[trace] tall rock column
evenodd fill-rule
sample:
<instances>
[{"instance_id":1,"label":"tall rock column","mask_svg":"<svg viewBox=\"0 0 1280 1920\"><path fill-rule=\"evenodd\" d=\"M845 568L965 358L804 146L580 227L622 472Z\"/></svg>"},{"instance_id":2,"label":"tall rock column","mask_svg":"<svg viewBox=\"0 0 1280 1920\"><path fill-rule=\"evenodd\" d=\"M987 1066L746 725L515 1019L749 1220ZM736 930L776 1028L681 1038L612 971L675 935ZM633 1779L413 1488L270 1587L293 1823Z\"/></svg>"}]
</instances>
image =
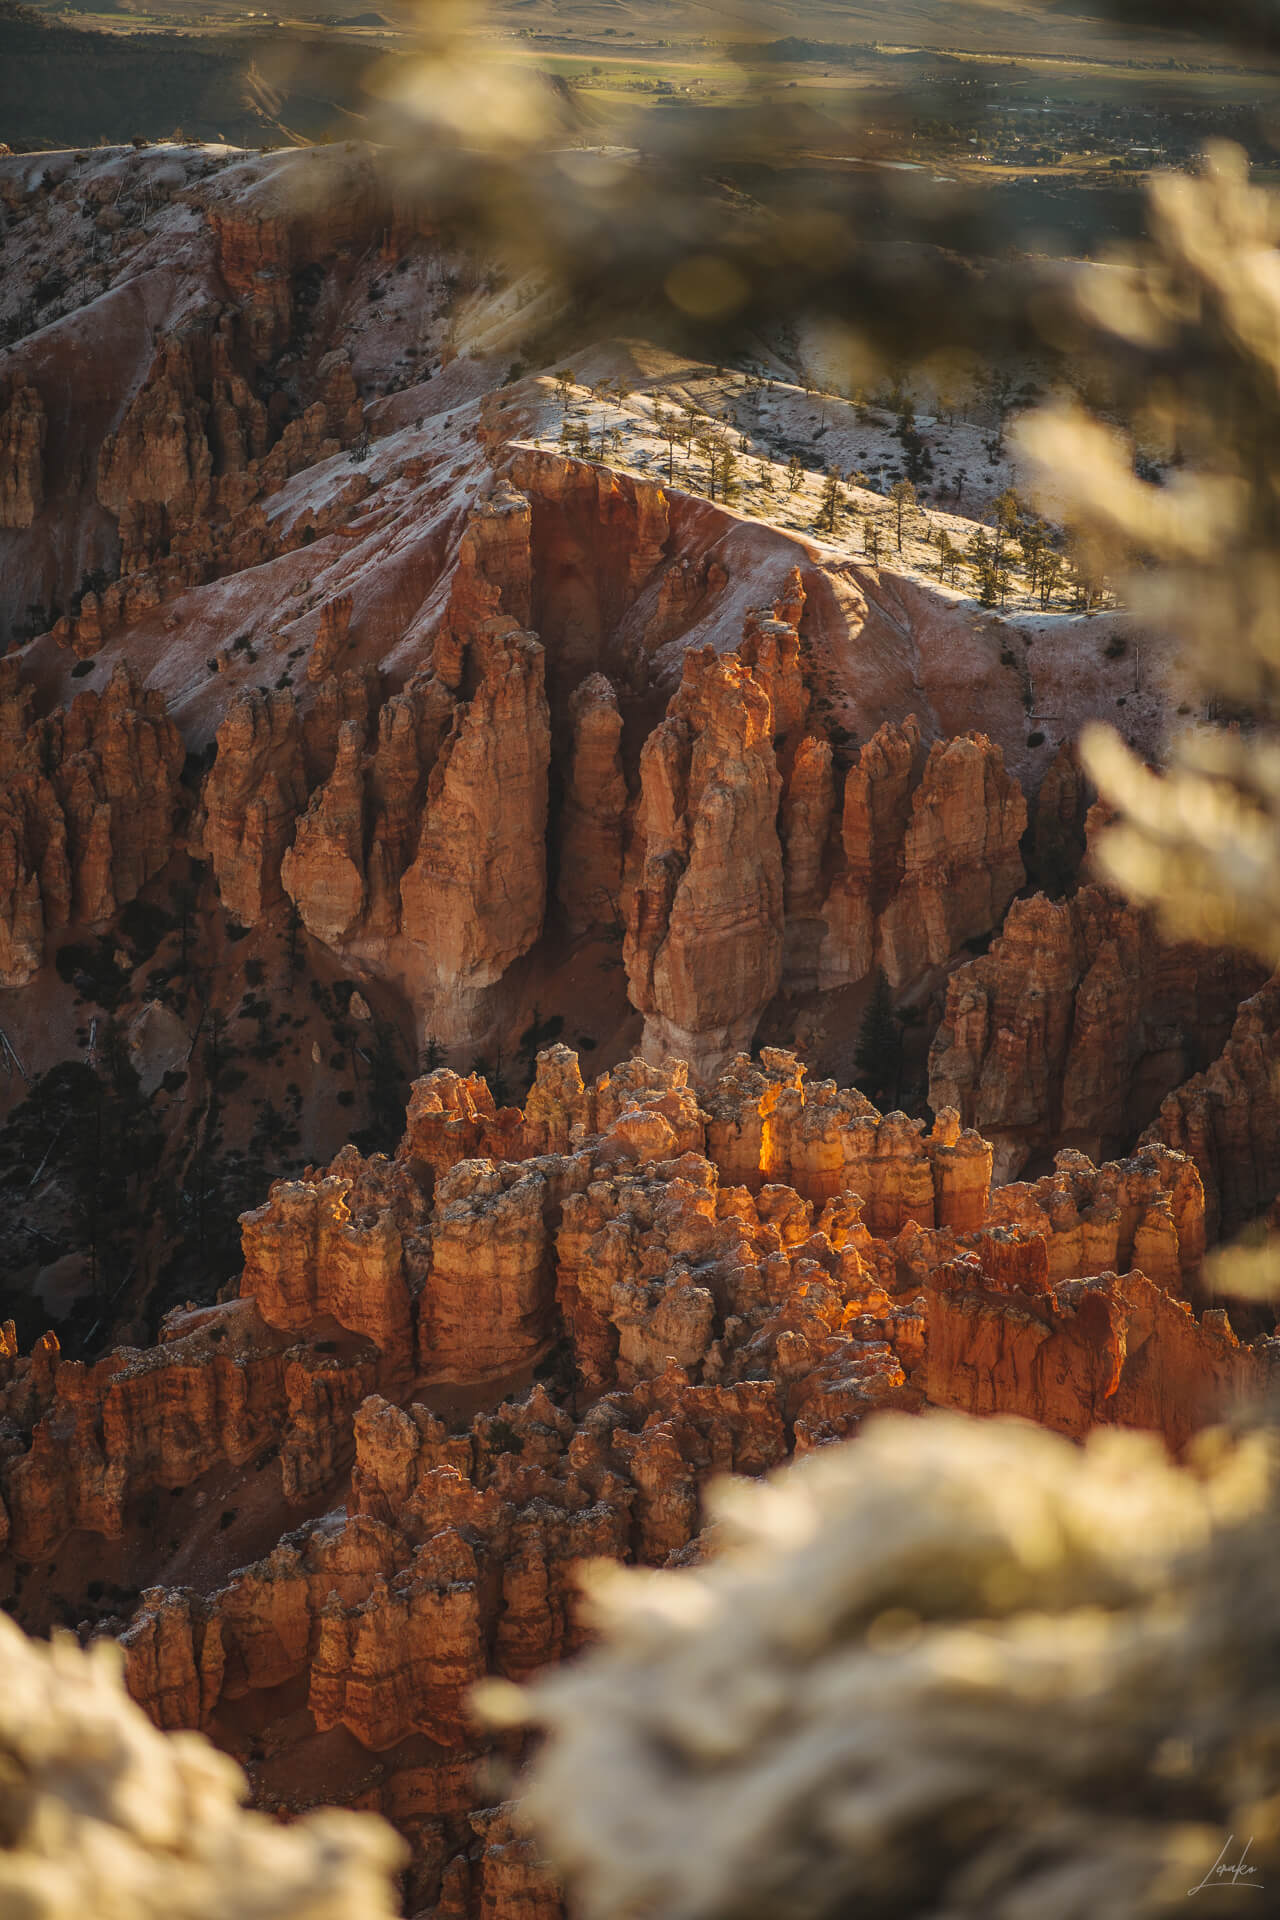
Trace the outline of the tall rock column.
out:
<instances>
[{"instance_id":1,"label":"tall rock column","mask_svg":"<svg viewBox=\"0 0 1280 1920\"><path fill-rule=\"evenodd\" d=\"M923 779L915 794L904 847L904 881L880 922L882 967L893 986L905 985L932 966L944 964L967 940L997 928L1026 876L1018 847L1028 819L1022 788L1006 770L1000 748L982 735L967 735L932 747Z\"/></svg>"},{"instance_id":2,"label":"tall rock column","mask_svg":"<svg viewBox=\"0 0 1280 1920\"><path fill-rule=\"evenodd\" d=\"M238 923L251 927L281 896L281 858L293 837L295 821L308 802L298 718L291 692L244 689L237 695L217 732L217 757L204 785L201 820L194 842L212 863L225 910Z\"/></svg>"},{"instance_id":3,"label":"tall rock column","mask_svg":"<svg viewBox=\"0 0 1280 1920\"><path fill-rule=\"evenodd\" d=\"M495 618L468 649L478 680L470 701L460 704L431 775L416 855L401 881L402 932L420 948L427 1022L433 1036L449 1045L472 1037L480 996L532 945L542 929L546 896L546 834L550 733L542 645L507 619Z\"/></svg>"},{"instance_id":4,"label":"tall rock column","mask_svg":"<svg viewBox=\"0 0 1280 1920\"><path fill-rule=\"evenodd\" d=\"M573 740L568 785L563 807L559 874L557 892L573 932L616 919L622 884L624 823L628 796L620 754L622 719L612 685L604 675L593 674L580 685L569 701Z\"/></svg>"},{"instance_id":5,"label":"tall rock column","mask_svg":"<svg viewBox=\"0 0 1280 1920\"><path fill-rule=\"evenodd\" d=\"M364 783L362 730L357 722L347 721L340 727L336 765L328 781L312 795L307 812L299 819L294 843L284 854L280 869L283 889L293 899L308 931L332 946L339 944L357 925L365 909L367 897L364 854Z\"/></svg>"},{"instance_id":6,"label":"tall rock column","mask_svg":"<svg viewBox=\"0 0 1280 1920\"><path fill-rule=\"evenodd\" d=\"M904 844L911 807L911 793L923 764L924 750L920 726L913 715L899 723L886 721L864 745L845 778L841 824L842 867L835 880L825 907L826 933L819 958L819 986L829 988L860 981L873 969L876 951L877 917L902 881Z\"/></svg>"},{"instance_id":7,"label":"tall rock column","mask_svg":"<svg viewBox=\"0 0 1280 1920\"><path fill-rule=\"evenodd\" d=\"M25 529L32 525L44 504L44 474L43 459L47 422L39 390L19 377L0 411L0 528Z\"/></svg>"},{"instance_id":8,"label":"tall rock column","mask_svg":"<svg viewBox=\"0 0 1280 1920\"><path fill-rule=\"evenodd\" d=\"M646 1016L643 1053L654 1062L683 1057L696 1078L709 1079L750 1042L761 1014L780 983L783 952L783 867L776 822L781 784L773 748L773 711L768 696L747 665L706 648L686 654L683 681L665 720L647 740L641 759L641 797L633 856L636 877L629 896L624 956L633 1004Z\"/></svg>"}]
</instances>

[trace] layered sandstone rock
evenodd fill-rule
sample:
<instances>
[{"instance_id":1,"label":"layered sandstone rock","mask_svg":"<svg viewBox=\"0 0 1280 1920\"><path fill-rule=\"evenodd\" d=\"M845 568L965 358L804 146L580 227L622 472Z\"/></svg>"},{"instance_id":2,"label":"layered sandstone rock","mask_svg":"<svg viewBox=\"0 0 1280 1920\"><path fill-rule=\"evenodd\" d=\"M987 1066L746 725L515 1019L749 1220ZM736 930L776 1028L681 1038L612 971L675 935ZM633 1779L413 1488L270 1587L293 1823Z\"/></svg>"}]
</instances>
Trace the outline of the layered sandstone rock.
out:
<instances>
[{"instance_id":1,"label":"layered sandstone rock","mask_svg":"<svg viewBox=\"0 0 1280 1920\"><path fill-rule=\"evenodd\" d=\"M972 1130L961 1131L955 1113L941 1112L931 1133L902 1114L883 1116L855 1089L841 1090L831 1081L807 1082L805 1066L785 1050L763 1049L759 1065L740 1055L705 1098L708 1110L707 1151L725 1177L740 1181L754 1191L770 1179L785 1183L815 1202L853 1191L862 1197L870 1230L879 1235L894 1235L907 1221L964 1229L978 1225L986 1211L991 1170L991 1148Z\"/></svg>"},{"instance_id":2,"label":"layered sandstone rock","mask_svg":"<svg viewBox=\"0 0 1280 1920\"><path fill-rule=\"evenodd\" d=\"M280 886L294 900L306 929L331 946L340 945L360 924L367 910L365 766L362 729L356 721L346 721L340 729L336 762L327 782L313 792L306 811L298 820L295 835L280 863Z\"/></svg>"},{"instance_id":3,"label":"layered sandstone rock","mask_svg":"<svg viewBox=\"0 0 1280 1920\"><path fill-rule=\"evenodd\" d=\"M132 667L119 663L103 693L81 692L68 709L31 722L32 691L13 658L0 669L0 983L22 986L42 963L46 933L74 921L103 925L165 865L172 851L184 755L181 738L166 713L163 694L142 689Z\"/></svg>"},{"instance_id":4,"label":"layered sandstone rock","mask_svg":"<svg viewBox=\"0 0 1280 1920\"><path fill-rule=\"evenodd\" d=\"M1036 1149L1055 1142L1076 1145L1096 1156L1129 1142L1144 1125L1161 1093L1222 1035L1240 997L1256 982L1260 969L1244 958L1187 945L1170 946L1160 940L1149 915L1092 885L1060 903L1039 895L1015 903L991 952L955 970L948 983L946 1010L930 1052L930 1100L954 1107L995 1144L999 1178L1015 1175Z\"/></svg>"},{"instance_id":5,"label":"layered sandstone rock","mask_svg":"<svg viewBox=\"0 0 1280 1920\"><path fill-rule=\"evenodd\" d=\"M1159 1145L1148 1145L1126 1160L1097 1167L1083 1154L1066 1148L1055 1154L1055 1172L1029 1184L1006 1184L991 1195L986 1224L1015 1226L1043 1240L1049 1281L1139 1268L1151 1281L1178 1297L1191 1292L1198 1277L1206 1245L1206 1196L1196 1166L1188 1156Z\"/></svg>"},{"instance_id":6,"label":"layered sandstone rock","mask_svg":"<svg viewBox=\"0 0 1280 1920\"><path fill-rule=\"evenodd\" d=\"M531 505L528 496L501 479L490 495L473 506L460 544L457 564L451 579L447 610L434 641L434 669L443 682L455 690L462 682L465 649L489 630L490 622L504 618L523 629L531 625Z\"/></svg>"},{"instance_id":7,"label":"layered sandstone rock","mask_svg":"<svg viewBox=\"0 0 1280 1920\"><path fill-rule=\"evenodd\" d=\"M54 631L82 657L93 655L109 635L152 610L174 593L269 558L279 551L284 529L272 529L259 503L278 492L293 475L337 454L362 432L362 411L345 351L330 351L294 387L295 413L280 390L265 403L254 387L252 348L242 316L212 303L188 317L178 331L160 337L150 366L96 450L96 499L118 520L119 576L103 589L81 594L76 614L63 616ZM367 483L353 475L345 499L320 508L322 518L366 492Z\"/></svg>"},{"instance_id":8,"label":"layered sandstone rock","mask_svg":"<svg viewBox=\"0 0 1280 1920\"><path fill-rule=\"evenodd\" d=\"M436 1181L431 1238L431 1264L419 1315L419 1361L422 1372L430 1379L475 1380L511 1373L540 1355L552 1335L554 1290L544 1213L549 1204L548 1175L535 1163L504 1167L485 1160L466 1160Z\"/></svg>"},{"instance_id":9,"label":"layered sandstone rock","mask_svg":"<svg viewBox=\"0 0 1280 1920\"><path fill-rule=\"evenodd\" d=\"M72 1524L117 1533L129 1502L153 1485L184 1485L210 1460L239 1461L283 1428L286 1498L321 1488L341 1463L341 1423L369 1383L403 1394L416 1374L441 1383L498 1381L536 1363L562 1326L585 1391L637 1390L679 1366L687 1383L719 1387L771 1380L799 1445L851 1430L871 1406L918 1397L930 1311L923 1302L945 1267L971 1255L993 1286L1034 1291L1136 1267L1174 1302L1195 1286L1204 1246L1203 1191L1191 1160L1151 1146L1128 1162L1096 1168L1082 1154L1062 1152L1054 1176L988 1196L990 1148L944 1112L931 1132L823 1082L809 1085L795 1056L767 1051L759 1066L741 1058L699 1104L679 1071L628 1062L587 1088L567 1048L545 1052L526 1111L497 1111L483 1086L441 1069L418 1084L396 1161L343 1151L328 1172L276 1184L266 1205L245 1216L242 1300L154 1351L86 1368L58 1364L56 1343L11 1372L6 1404L34 1439L5 1480L16 1539L37 1558ZM56 1440L72 1422L77 1470L69 1479ZM168 1440L176 1406L184 1442Z\"/></svg>"},{"instance_id":10,"label":"layered sandstone rock","mask_svg":"<svg viewBox=\"0 0 1280 1920\"><path fill-rule=\"evenodd\" d=\"M267 1203L241 1217L245 1265L240 1292L254 1303L268 1325L288 1330L307 1330L331 1322L370 1341L379 1351L388 1377L402 1383L408 1380L413 1342L412 1296L421 1284L426 1264L421 1202L412 1183L393 1181L379 1163L363 1163L353 1149L346 1149L327 1175L274 1183Z\"/></svg>"},{"instance_id":11,"label":"layered sandstone rock","mask_svg":"<svg viewBox=\"0 0 1280 1920\"><path fill-rule=\"evenodd\" d=\"M840 834L843 863L824 909L827 931L822 953L820 984L830 986L860 980L870 973L875 961L877 920L900 886L904 871L904 849L912 792L924 767L925 749L918 722L910 715L902 724L887 722L861 748L844 781Z\"/></svg>"},{"instance_id":12,"label":"layered sandstone rock","mask_svg":"<svg viewBox=\"0 0 1280 1920\"><path fill-rule=\"evenodd\" d=\"M782 840L784 856L785 949L784 970L787 981L798 988L809 989L819 984L821 947L827 936L824 895L828 846L835 810L835 784L832 747L826 739L808 734L800 740L787 775L782 812Z\"/></svg>"},{"instance_id":13,"label":"layered sandstone rock","mask_svg":"<svg viewBox=\"0 0 1280 1920\"><path fill-rule=\"evenodd\" d=\"M517 1108L498 1109L487 1081L481 1075L462 1077L450 1069L438 1069L412 1084L406 1118L406 1131L396 1157L430 1197L435 1179L463 1160L492 1157L500 1159L519 1158L524 1136L523 1117Z\"/></svg>"},{"instance_id":14,"label":"layered sandstone rock","mask_svg":"<svg viewBox=\"0 0 1280 1920\"><path fill-rule=\"evenodd\" d=\"M314 683L325 678L341 664L341 657L348 639L353 606L351 595L341 595L326 603L321 611L316 634L307 662L306 675L308 682Z\"/></svg>"},{"instance_id":15,"label":"layered sandstone rock","mask_svg":"<svg viewBox=\"0 0 1280 1920\"><path fill-rule=\"evenodd\" d=\"M423 1405L401 1409L376 1397L366 1401L355 1421L356 1456L348 1516L308 1526L209 1596L151 1591L124 1636L129 1691L169 1727L215 1725L220 1704L306 1676L309 1708L319 1728L342 1726L367 1747L382 1752L418 1732L455 1751L474 1737L466 1694L489 1668L519 1679L584 1644L574 1609L577 1572L592 1557L637 1558L654 1565L688 1545L699 1524L698 1489L716 1471L762 1472L784 1457L785 1438L772 1383L695 1389L672 1367L635 1392L610 1394L578 1425L539 1388L453 1436Z\"/></svg>"},{"instance_id":16,"label":"layered sandstone rock","mask_svg":"<svg viewBox=\"0 0 1280 1920\"><path fill-rule=\"evenodd\" d=\"M645 631L642 651L637 634L622 638L642 593L661 562L670 540L670 511L666 493L659 484L593 464L519 446L510 456L511 481L527 496L530 505L529 540L530 611L527 618L513 601L504 601L504 610L539 633L548 649L548 682L559 710L583 678L602 670L617 681L647 678L644 655L660 642L652 627Z\"/></svg>"},{"instance_id":17,"label":"layered sandstone rock","mask_svg":"<svg viewBox=\"0 0 1280 1920\"><path fill-rule=\"evenodd\" d=\"M1072 742L1063 742L1037 790L1031 814L1031 836L1030 857L1034 880L1056 897L1076 884L1086 847L1085 823L1090 789Z\"/></svg>"},{"instance_id":18,"label":"layered sandstone rock","mask_svg":"<svg viewBox=\"0 0 1280 1920\"><path fill-rule=\"evenodd\" d=\"M781 979L783 902L782 863L776 820L781 784L773 749L773 710L763 686L741 661L706 650L686 654L682 685L664 721L647 740L641 758L641 794L633 855L636 875L628 904L625 956L632 1002L646 1017L644 1052L657 1061L673 1055L686 1060L697 1078L709 1078L726 1058L747 1043Z\"/></svg>"},{"instance_id":19,"label":"layered sandstone rock","mask_svg":"<svg viewBox=\"0 0 1280 1920\"><path fill-rule=\"evenodd\" d=\"M380 703L376 675L351 670L321 679L303 725L303 762L314 785L280 864L280 882L309 932L333 947L357 944L385 964L387 944L401 929L401 879L416 844L428 779L457 710L452 694L434 675L416 675L403 690ZM342 611L333 617L332 632L343 631Z\"/></svg>"},{"instance_id":20,"label":"layered sandstone rock","mask_svg":"<svg viewBox=\"0 0 1280 1920\"><path fill-rule=\"evenodd\" d=\"M0 387L0 528L24 529L33 525L44 504L44 451L47 434L47 420L39 389L20 376L7 391Z\"/></svg>"}]
</instances>

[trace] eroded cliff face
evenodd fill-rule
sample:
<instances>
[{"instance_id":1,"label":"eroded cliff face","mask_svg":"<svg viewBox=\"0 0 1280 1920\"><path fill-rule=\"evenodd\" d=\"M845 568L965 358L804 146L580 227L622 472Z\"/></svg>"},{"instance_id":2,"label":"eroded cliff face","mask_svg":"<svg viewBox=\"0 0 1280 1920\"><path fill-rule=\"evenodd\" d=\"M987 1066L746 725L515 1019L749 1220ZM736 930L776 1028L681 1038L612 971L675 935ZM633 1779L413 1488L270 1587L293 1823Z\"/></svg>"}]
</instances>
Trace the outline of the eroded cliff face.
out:
<instances>
[{"instance_id":1,"label":"eroded cliff face","mask_svg":"<svg viewBox=\"0 0 1280 1920\"><path fill-rule=\"evenodd\" d=\"M560 828L557 894L572 932L581 933L593 925L615 923L620 912L628 792L620 752L623 722L614 687L603 674L593 674L583 681L571 697L572 750Z\"/></svg>"},{"instance_id":2,"label":"eroded cliff face","mask_svg":"<svg viewBox=\"0 0 1280 1920\"><path fill-rule=\"evenodd\" d=\"M281 864L306 795L301 736L294 699L288 691L245 691L238 695L217 732L217 756L202 793L201 815L194 830L195 847L211 862L225 911L238 925L253 926L265 910L281 898Z\"/></svg>"},{"instance_id":3,"label":"eroded cliff face","mask_svg":"<svg viewBox=\"0 0 1280 1920\"><path fill-rule=\"evenodd\" d=\"M709 508L677 537L699 542L697 557L676 551L670 500L661 486L508 441L500 409L479 430L491 472L460 501L426 456L400 457L382 474L336 454L361 431L349 364L323 354L296 377L316 398L291 419L257 381L244 308L207 307L162 339L96 454L96 501L120 523L120 578L85 590L51 636L86 660L152 619L167 636L155 662L183 643L184 617L162 609L252 566L265 596L250 615L206 598L222 632L194 642L202 746L216 738L189 844L211 867L223 913L240 929L295 910L303 929L348 965L409 999L421 1038L462 1060L503 1045L528 956L544 975L563 964L580 938L624 939L629 993L651 1058L683 1058L704 1081L752 1039L777 995L856 984L882 965L895 988L910 988L997 926L1022 875L1017 846L1025 809L997 748L980 735L932 743L913 719L885 723L846 771L847 745L805 635L812 562L742 554L772 593L756 607L733 575L732 526ZM32 865L16 841L0 846L0 897L17 951L35 945ZM368 524L367 574L324 558L318 580L302 570L299 549L338 529L346 546ZM266 504L314 471L328 476L288 507ZM718 608L732 600L735 646L726 651ZM264 648L274 654L272 674L249 672ZM396 498L367 512L369 488ZM391 561L372 574L385 537Z\"/></svg>"},{"instance_id":4,"label":"eroded cliff face","mask_svg":"<svg viewBox=\"0 0 1280 1920\"><path fill-rule=\"evenodd\" d=\"M735 651L686 650L678 686L655 722L655 660L689 625L705 624L731 579L724 566L670 561L667 500L659 486L600 474L561 456L506 448L499 435L489 458L507 463L472 502L425 623L423 643L388 673L367 657L387 645L349 590L320 598L302 675L230 690L192 833L192 850L210 861L224 911L238 927L253 927L291 899L308 934L410 997L423 1039L457 1050L483 1043L505 1016L504 982L524 955L623 925L630 1000L645 1018L644 1049L653 1059L681 1058L705 1081L750 1040L777 992L854 985L882 966L894 987L910 987L998 925L1023 875L1018 849L1026 808L996 746L979 734L929 746L914 718L883 725L845 774L814 698L802 570L784 573L772 605L745 611ZM228 365L227 329L168 348L100 456L99 495L159 554L177 521L222 554L217 502L237 475L257 479L284 440L260 457L253 391L224 371L222 421L200 375L201 356ZM88 593L70 642L83 653L86 618L98 640L120 613ZM206 663L221 676L255 651L244 633ZM19 930L28 911L16 867L11 889ZM602 657L615 677L583 669Z\"/></svg>"},{"instance_id":5,"label":"eroded cliff face","mask_svg":"<svg viewBox=\"0 0 1280 1920\"><path fill-rule=\"evenodd\" d=\"M157 339L151 361L96 448L94 498L116 521L119 551L114 579L79 592L53 631L82 658L92 657L106 640L177 594L267 557L274 544L262 506L296 474L332 458L362 433L362 411L346 353L338 349L319 358L304 383L309 398L292 409L282 392L265 401L257 389L253 349L246 339L245 315L214 300ZM15 500L30 500L32 517L0 523L29 526L39 510L39 450L44 440L44 421L35 389L19 387L6 442L13 450Z\"/></svg>"}]
</instances>

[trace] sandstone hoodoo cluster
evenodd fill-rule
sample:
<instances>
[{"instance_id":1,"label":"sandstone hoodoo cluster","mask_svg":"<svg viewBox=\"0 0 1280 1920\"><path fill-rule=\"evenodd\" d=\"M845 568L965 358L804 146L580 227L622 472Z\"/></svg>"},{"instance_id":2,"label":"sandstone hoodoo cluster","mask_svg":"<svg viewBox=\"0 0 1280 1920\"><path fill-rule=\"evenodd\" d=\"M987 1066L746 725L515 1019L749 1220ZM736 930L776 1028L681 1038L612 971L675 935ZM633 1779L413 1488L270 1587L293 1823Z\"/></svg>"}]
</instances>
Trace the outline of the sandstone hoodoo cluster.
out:
<instances>
[{"instance_id":1,"label":"sandstone hoodoo cluster","mask_svg":"<svg viewBox=\"0 0 1280 1920\"><path fill-rule=\"evenodd\" d=\"M25 1626L119 1640L133 1696L164 1729L201 1728L246 1765L257 1805L285 1814L328 1802L381 1810L410 1842L404 1911L443 1920L558 1920L562 1901L515 1816L522 1737L485 1729L469 1699L485 1675L520 1681L585 1644L577 1593L591 1559L683 1566L710 1553L703 1489L852 1436L877 1408L1018 1414L1076 1440L1103 1425L1149 1429L1176 1455L1223 1405L1267 1386L1280 1354L1268 1306L1218 1298L1205 1257L1280 1197L1279 988L1246 956L1175 943L1097 878L1089 850L1102 821L1071 745L1086 718L1118 716L1107 659L1067 671L1088 621L1017 626L950 589L666 483L656 463L608 464L610 414L646 423L676 388L732 408L734 376L634 342L598 342L565 388L518 331L542 290L507 283L394 188L379 158L355 143L307 152L0 156L8 347L0 369L0 897L0 1188L22 1246L0 1276L0 1598ZM1172 679L1130 667L1122 702L1132 727L1154 729L1182 697ZM36 295L92 247L85 302ZM558 445L569 412L599 427L598 460ZM806 390L777 356L769 368L798 410Z\"/></svg>"},{"instance_id":2,"label":"sandstone hoodoo cluster","mask_svg":"<svg viewBox=\"0 0 1280 1920\"><path fill-rule=\"evenodd\" d=\"M1160 1145L1101 1168L1072 1150L1040 1181L991 1189L992 1148L945 1109L930 1130L826 1082L811 1082L792 1053L741 1056L700 1095L681 1069L631 1060L584 1085L576 1056L560 1045L543 1053L525 1108L497 1108L485 1083L440 1068L418 1081L395 1157L343 1153L243 1216L244 1270L234 1300L172 1315L158 1346L84 1364L63 1359L52 1335L27 1356L5 1347L0 1482L9 1554L25 1572L17 1605L37 1626L59 1592L56 1563L133 1537L158 1493L179 1501L200 1543L193 1580L147 1585L131 1616L102 1621L125 1645L129 1688L162 1727L204 1727L248 1761L262 1803L294 1808L326 1796L383 1809L413 1842L415 1905L501 1914L528 1910L509 1883L474 1767L486 1744L466 1701L486 1673L521 1679L583 1643L574 1607L578 1569L597 1556L663 1566L699 1550L699 1491L713 1472L761 1473L792 1454L847 1436L877 1407L1015 1412L1075 1437L1107 1422L1150 1428L1178 1449L1227 1399L1265 1384L1280 1357L1275 1338L1241 1344L1222 1309L1193 1310L1205 1244L1204 1193L1193 1161ZM248 1480L282 1538L263 1557L232 1567L217 1552L220 1526ZM137 1563L159 1573L166 1557L150 1542ZM325 1784L307 1789L308 1754ZM557 1910L547 1883L536 1911Z\"/></svg>"}]
</instances>

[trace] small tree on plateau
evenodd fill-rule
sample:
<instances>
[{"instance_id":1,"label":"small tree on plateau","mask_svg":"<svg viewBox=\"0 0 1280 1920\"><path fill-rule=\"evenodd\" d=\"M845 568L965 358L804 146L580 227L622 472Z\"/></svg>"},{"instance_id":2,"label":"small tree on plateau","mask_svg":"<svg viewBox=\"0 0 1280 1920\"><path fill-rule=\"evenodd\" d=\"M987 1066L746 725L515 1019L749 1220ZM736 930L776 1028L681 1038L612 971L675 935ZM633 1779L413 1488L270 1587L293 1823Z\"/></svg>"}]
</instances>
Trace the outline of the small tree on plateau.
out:
<instances>
[{"instance_id":1,"label":"small tree on plateau","mask_svg":"<svg viewBox=\"0 0 1280 1920\"><path fill-rule=\"evenodd\" d=\"M1021 527L1022 513L1015 491L1010 487L1000 494L994 502L995 536L995 559L998 565L1002 557L1005 538L1016 537Z\"/></svg>"},{"instance_id":2,"label":"small tree on plateau","mask_svg":"<svg viewBox=\"0 0 1280 1920\"><path fill-rule=\"evenodd\" d=\"M556 374L555 379L556 386L563 410L567 412L576 383L574 373L568 368Z\"/></svg>"},{"instance_id":3,"label":"small tree on plateau","mask_svg":"<svg viewBox=\"0 0 1280 1920\"><path fill-rule=\"evenodd\" d=\"M839 473L832 468L827 475L821 500L817 523L819 528L831 534L835 534L844 506L844 500Z\"/></svg>"},{"instance_id":4,"label":"small tree on plateau","mask_svg":"<svg viewBox=\"0 0 1280 1920\"><path fill-rule=\"evenodd\" d=\"M995 556L993 543L980 527L974 531L965 550L965 561L971 572L974 584L980 591L984 591L995 570ZM990 603L994 604L994 595Z\"/></svg>"},{"instance_id":5,"label":"small tree on plateau","mask_svg":"<svg viewBox=\"0 0 1280 1920\"><path fill-rule=\"evenodd\" d=\"M678 415L664 408L659 408L655 410L655 429L659 437L667 447L668 483L674 483L674 451L682 436L682 425Z\"/></svg>"},{"instance_id":6,"label":"small tree on plateau","mask_svg":"<svg viewBox=\"0 0 1280 1920\"><path fill-rule=\"evenodd\" d=\"M1040 558L1038 580L1039 593L1042 607L1047 608L1053 595L1061 585L1064 572L1064 564L1062 556L1051 549L1045 549Z\"/></svg>"},{"instance_id":7,"label":"small tree on plateau","mask_svg":"<svg viewBox=\"0 0 1280 1920\"><path fill-rule=\"evenodd\" d=\"M873 515L867 514L863 524L863 535L864 549L867 556L874 564L879 562L881 551L881 534L879 522Z\"/></svg>"},{"instance_id":8,"label":"small tree on plateau","mask_svg":"<svg viewBox=\"0 0 1280 1920\"><path fill-rule=\"evenodd\" d=\"M793 494L800 485L804 476L804 469L798 455L792 455L788 464L788 493Z\"/></svg>"},{"instance_id":9,"label":"small tree on plateau","mask_svg":"<svg viewBox=\"0 0 1280 1920\"><path fill-rule=\"evenodd\" d=\"M855 1065L861 1090L884 1109L898 1101L902 1065L902 1035L893 1008L891 990L883 969L877 969L871 993L859 1031L855 1054Z\"/></svg>"},{"instance_id":10,"label":"small tree on plateau","mask_svg":"<svg viewBox=\"0 0 1280 1920\"><path fill-rule=\"evenodd\" d=\"M707 462L707 489L710 500L715 501L717 497L717 488L720 472L720 447L714 434L707 433L699 435L695 447Z\"/></svg>"},{"instance_id":11,"label":"small tree on plateau","mask_svg":"<svg viewBox=\"0 0 1280 1920\"><path fill-rule=\"evenodd\" d=\"M907 509L915 506L917 497L914 483L908 479L901 479L890 488L890 498L896 508L896 529L897 548L900 553L903 545L903 532L904 516Z\"/></svg>"}]
</instances>

